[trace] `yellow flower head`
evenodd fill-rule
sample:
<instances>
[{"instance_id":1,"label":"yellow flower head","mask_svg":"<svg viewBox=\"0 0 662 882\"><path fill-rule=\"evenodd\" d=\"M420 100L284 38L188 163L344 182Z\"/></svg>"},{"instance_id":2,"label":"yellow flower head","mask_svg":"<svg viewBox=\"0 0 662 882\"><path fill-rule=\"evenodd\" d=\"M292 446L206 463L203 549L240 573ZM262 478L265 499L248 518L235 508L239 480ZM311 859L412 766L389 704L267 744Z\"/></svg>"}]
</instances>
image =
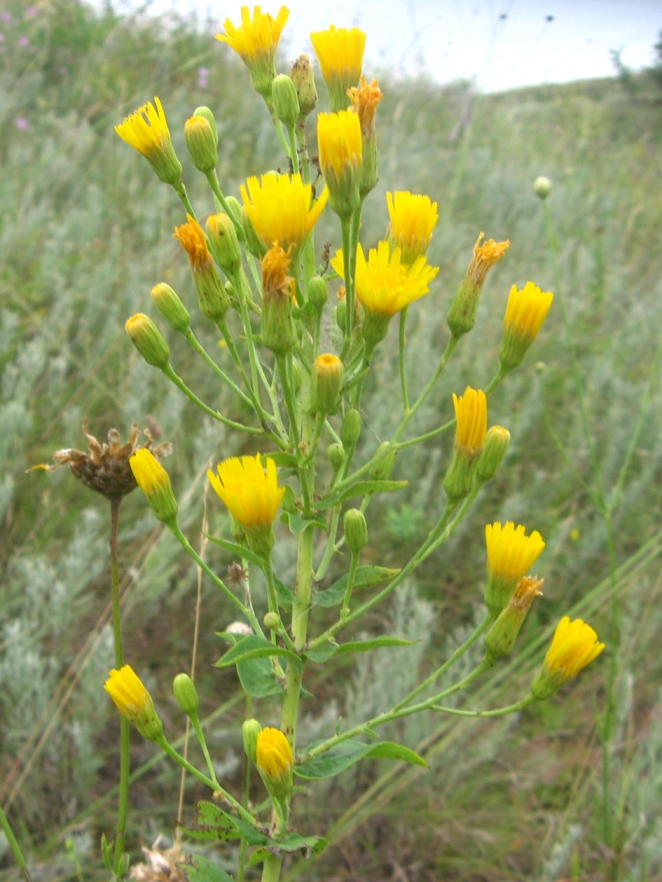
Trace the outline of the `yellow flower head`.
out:
<instances>
[{"instance_id":1,"label":"yellow flower head","mask_svg":"<svg viewBox=\"0 0 662 882\"><path fill-rule=\"evenodd\" d=\"M332 26L328 30L311 33L310 37L314 48L326 83L329 89L332 109L335 111L345 109L348 105L347 90L358 84L362 69L366 38L366 34L357 28L348 29Z\"/></svg>"},{"instance_id":2,"label":"yellow flower head","mask_svg":"<svg viewBox=\"0 0 662 882\"><path fill-rule=\"evenodd\" d=\"M604 650L605 644L598 641L597 635L593 628L579 618L573 621L565 615L558 624L550 647L545 657L542 670L534 680L531 690L535 698L544 699L551 697L563 683L575 676Z\"/></svg>"},{"instance_id":3,"label":"yellow flower head","mask_svg":"<svg viewBox=\"0 0 662 882\"><path fill-rule=\"evenodd\" d=\"M151 740L158 740L163 733L163 725L155 710L151 696L140 679L129 665L124 665L119 671L114 669L110 671L109 678L104 685L104 687L123 716L136 726L143 736Z\"/></svg>"},{"instance_id":4,"label":"yellow flower head","mask_svg":"<svg viewBox=\"0 0 662 882\"><path fill-rule=\"evenodd\" d=\"M174 237L178 239L184 249L187 253L191 266L194 270L198 270L209 267L213 263L205 234L198 222L191 216L187 213L187 223L175 228Z\"/></svg>"},{"instance_id":5,"label":"yellow flower head","mask_svg":"<svg viewBox=\"0 0 662 882\"><path fill-rule=\"evenodd\" d=\"M325 208L328 198L328 191L325 187L320 197L316 202L312 203L312 185L302 183L301 175L282 175L271 173L262 176L261 181L255 176L248 178L247 183L240 188L246 213L255 231L264 245L269 248L276 240L286 251L290 246L297 247L305 241Z\"/></svg>"},{"instance_id":6,"label":"yellow flower head","mask_svg":"<svg viewBox=\"0 0 662 882\"><path fill-rule=\"evenodd\" d=\"M376 249L370 249L367 262L361 245L358 246L356 276L356 293L359 300L368 312L390 318L409 304L428 293L430 283L438 273L438 268L430 266L424 256L420 256L410 265L403 263L400 248L391 249L388 242L381 241ZM342 252L339 251L331 261L333 267L344 280L344 264Z\"/></svg>"},{"instance_id":7,"label":"yellow flower head","mask_svg":"<svg viewBox=\"0 0 662 882\"><path fill-rule=\"evenodd\" d=\"M487 400L484 392L467 387L463 396L459 397L453 392L453 402L457 423L455 439L455 447L472 456L484 446L487 427Z\"/></svg>"},{"instance_id":8,"label":"yellow flower head","mask_svg":"<svg viewBox=\"0 0 662 882\"><path fill-rule=\"evenodd\" d=\"M157 518L167 523L176 519L178 507L172 488L169 475L150 451L145 448L141 448L132 455L129 461L130 467L138 485L147 498Z\"/></svg>"},{"instance_id":9,"label":"yellow flower head","mask_svg":"<svg viewBox=\"0 0 662 882\"><path fill-rule=\"evenodd\" d=\"M114 129L122 139L149 160L160 179L173 185L178 183L181 179L182 168L175 154L164 111L159 98L155 97L155 105L149 102L139 108Z\"/></svg>"},{"instance_id":10,"label":"yellow flower head","mask_svg":"<svg viewBox=\"0 0 662 882\"><path fill-rule=\"evenodd\" d=\"M268 13L262 13L260 5L254 7L252 20L248 6L241 6L241 25L235 26L227 17L224 23L226 34L217 34L216 39L229 45L242 59L246 64L264 56L274 58L278 43L283 29L289 18L289 11L285 6L281 7L275 19Z\"/></svg>"},{"instance_id":11,"label":"yellow flower head","mask_svg":"<svg viewBox=\"0 0 662 882\"><path fill-rule=\"evenodd\" d=\"M294 294L294 279L287 274L291 263L290 250L286 251L276 241L272 248L265 254L261 261L263 294L266 298L276 296L292 298Z\"/></svg>"},{"instance_id":12,"label":"yellow flower head","mask_svg":"<svg viewBox=\"0 0 662 882\"><path fill-rule=\"evenodd\" d=\"M539 532L535 531L527 537L525 533L525 527L521 525L515 526L513 522L507 522L504 526L499 522L486 526L485 530L488 562L488 570L497 577L502 576L512 580L516 583L524 576L543 551L545 544Z\"/></svg>"},{"instance_id":13,"label":"yellow flower head","mask_svg":"<svg viewBox=\"0 0 662 882\"><path fill-rule=\"evenodd\" d=\"M467 272L467 276L477 285L482 286L489 269L503 257L510 246L510 240L498 243L492 239L488 240L481 245L481 242L484 237L483 231L479 235L473 250L474 255Z\"/></svg>"},{"instance_id":14,"label":"yellow flower head","mask_svg":"<svg viewBox=\"0 0 662 882\"><path fill-rule=\"evenodd\" d=\"M528 282L520 291L514 284L511 289L504 319L504 336L500 354L501 363L505 369L512 370L521 364L528 349L538 333L550 309L554 295L550 292L543 292L532 282Z\"/></svg>"},{"instance_id":15,"label":"yellow flower head","mask_svg":"<svg viewBox=\"0 0 662 882\"><path fill-rule=\"evenodd\" d=\"M232 457L217 465L218 476L209 470L207 474L214 489L236 520L248 530L272 526L285 491L285 487L278 487L276 465L270 457L266 457L266 474L262 465L260 454L254 456Z\"/></svg>"},{"instance_id":16,"label":"yellow flower head","mask_svg":"<svg viewBox=\"0 0 662 882\"><path fill-rule=\"evenodd\" d=\"M374 133L375 123L375 118L377 107L383 96L378 84L378 80L374 79L371 83L368 83L365 77L361 77L360 86L348 89L348 96L351 101L353 109L359 117L362 134L364 138L368 137Z\"/></svg>"},{"instance_id":17,"label":"yellow flower head","mask_svg":"<svg viewBox=\"0 0 662 882\"><path fill-rule=\"evenodd\" d=\"M276 728L267 727L258 732L256 746L256 766L271 795L279 799L283 799L288 797L292 787L294 760L292 749L284 733Z\"/></svg>"},{"instance_id":18,"label":"yellow flower head","mask_svg":"<svg viewBox=\"0 0 662 882\"><path fill-rule=\"evenodd\" d=\"M363 157L363 147L360 120L357 114L352 111L342 111L335 113L319 113L317 127L320 165L330 191L331 206L337 213L348 216L359 204L359 192L360 174Z\"/></svg>"},{"instance_id":19,"label":"yellow flower head","mask_svg":"<svg viewBox=\"0 0 662 882\"><path fill-rule=\"evenodd\" d=\"M428 196L401 192L392 193L388 191L387 200L390 220L389 237L393 244L402 248L403 262L410 263L417 257L425 254L429 246L434 229L438 221L437 203L432 203Z\"/></svg>"}]
</instances>

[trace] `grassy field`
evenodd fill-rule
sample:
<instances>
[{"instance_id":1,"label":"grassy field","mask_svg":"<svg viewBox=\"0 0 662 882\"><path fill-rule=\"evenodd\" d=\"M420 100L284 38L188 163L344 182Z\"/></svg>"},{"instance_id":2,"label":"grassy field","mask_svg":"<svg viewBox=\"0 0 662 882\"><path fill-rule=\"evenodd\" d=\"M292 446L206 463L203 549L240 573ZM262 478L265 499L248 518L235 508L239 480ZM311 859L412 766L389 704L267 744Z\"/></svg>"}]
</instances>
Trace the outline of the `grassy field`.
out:
<instances>
[{"instance_id":1,"label":"grassy field","mask_svg":"<svg viewBox=\"0 0 662 882\"><path fill-rule=\"evenodd\" d=\"M336 845L313 866L291 868L289 879L482 881L662 880L662 704L660 700L661 411L662 253L659 246L662 103L653 79L605 80L480 97L463 84L443 88L424 82L393 83L386 72L379 80L386 97L379 109L380 183L368 202L361 240L369 246L382 236L387 222L385 192L395 189L426 193L439 203L440 220L428 257L440 270L433 292L410 317L412 387L422 387L447 338L445 310L466 269L478 231L513 245L487 282L475 331L462 342L448 375L416 418L413 435L431 430L452 415L451 392L487 384L497 363L503 307L511 284L531 280L557 295L549 321L523 366L493 394L489 420L507 425L514 439L505 465L454 536L368 625L378 632L390 621L421 643L394 656L371 653L338 677L314 680L305 728L310 736L324 729L338 707L349 722L379 697L397 694L460 641L477 614L485 565L483 526L492 520L515 520L543 533L547 546L538 574L546 578L545 597L522 631L520 652L471 697L504 704L526 684L557 618L571 610L588 617L609 645L601 661L553 700L504 721L418 718L391 734L428 751L429 773L367 763L298 805L297 821L316 832L333 818ZM134 353L122 326L133 311L154 312L148 291L162 279L193 301L187 268L171 230L184 219L177 199L112 131L127 112L158 94L165 105L178 154L185 158L182 123L201 102L214 109L221 132L219 175L226 193L236 195L245 176L270 170L281 153L273 128L243 69L209 34L187 22L160 24L89 12L75 0L43 0L33 11L5 0L0 62L0 574L0 795L38 880L99 879L98 837L112 830L117 760L116 716L100 687L113 660L108 620L107 507L63 470L53 475L24 471L62 447L84 447L83 418L100 439L115 425L125 436L134 420L176 445L169 465L187 534L199 543L206 463L248 449L207 421ZM128 643L175 739L170 680L189 663L197 572L134 493L123 505L120 540ZM451 441L446 437L400 453L394 476L411 482L400 498L371 506L369 562L395 567L407 558L436 515ZM199 684L205 716L228 704L208 726L219 775L238 781L241 755L237 682L212 668L221 648L215 635L232 617L226 603L204 585ZM173 834L180 772L163 762L152 762L133 788L129 849ZM367 449L392 430L398 378L396 329L381 347L366 399ZM202 398L241 416L182 341L169 339L177 369ZM213 208L194 168L184 165L191 200L204 214ZM531 182L541 173L553 180L548 229ZM151 763L155 749L138 738L131 743L134 768ZM0 838L0 881L19 879L4 840ZM295 553L283 530L279 547L281 573L291 574ZM217 351L215 330L200 317L194 330L210 351ZM339 240L334 218L328 211L318 241ZM208 558L220 570L228 561L212 549ZM186 804L203 794L191 783Z\"/></svg>"}]
</instances>

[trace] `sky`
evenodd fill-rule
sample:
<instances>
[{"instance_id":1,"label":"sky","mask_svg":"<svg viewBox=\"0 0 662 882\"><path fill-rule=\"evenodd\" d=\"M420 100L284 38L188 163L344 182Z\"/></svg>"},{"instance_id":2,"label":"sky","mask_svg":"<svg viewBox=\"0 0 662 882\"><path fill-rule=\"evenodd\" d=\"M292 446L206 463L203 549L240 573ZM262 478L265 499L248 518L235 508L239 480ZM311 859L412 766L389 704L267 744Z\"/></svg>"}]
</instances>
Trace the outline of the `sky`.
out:
<instances>
[{"instance_id":1,"label":"sky","mask_svg":"<svg viewBox=\"0 0 662 882\"><path fill-rule=\"evenodd\" d=\"M368 76L386 67L402 76L424 74L441 84L469 78L481 92L496 92L538 83L553 83L614 75L612 51L620 51L623 63L636 70L652 64L662 25L662 0L335 0L329 5L307 0L285 0L291 16L283 34L283 43L292 60L302 52L311 52L309 33L334 24L339 27L358 26L367 32L365 71ZM209 17L220 23L227 17L238 23L241 0L116 0L113 7L124 11L146 6L149 13L197 14L202 21ZM275 14L281 4L278 0L262 0L262 10Z\"/></svg>"}]
</instances>

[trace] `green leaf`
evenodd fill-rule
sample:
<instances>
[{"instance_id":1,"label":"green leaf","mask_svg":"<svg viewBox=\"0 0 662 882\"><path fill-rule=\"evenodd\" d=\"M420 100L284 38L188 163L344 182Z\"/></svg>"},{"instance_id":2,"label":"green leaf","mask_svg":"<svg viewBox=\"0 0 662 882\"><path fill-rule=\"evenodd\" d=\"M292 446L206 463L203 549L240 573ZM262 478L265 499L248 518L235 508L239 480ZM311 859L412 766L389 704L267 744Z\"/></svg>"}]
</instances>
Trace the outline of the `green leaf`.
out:
<instances>
[{"instance_id":1,"label":"green leaf","mask_svg":"<svg viewBox=\"0 0 662 882\"><path fill-rule=\"evenodd\" d=\"M355 484L316 503L317 509L322 510L327 509L348 499L360 496L373 495L384 492L389 492L401 489L408 485L408 481L374 480L376 481L362 481Z\"/></svg>"},{"instance_id":2,"label":"green leaf","mask_svg":"<svg viewBox=\"0 0 662 882\"><path fill-rule=\"evenodd\" d=\"M235 823L235 819L214 804L206 801L202 801L196 804L196 815L194 826L190 828L182 827L183 832L191 838L199 840L218 840L225 841L239 838L241 834Z\"/></svg>"},{"instance_id":3,"label":"green leaf","mask_svg":"<svg viewBox=\"0 0 662 882\"><path fill-rule=\"evenodd\" d=\"M390 569L385 567L371 566L359 566L356 571L354 583L354 589L367 588L390 580L399 574L400 569ZM345 574L327 589L319 592L315 596L314 603L323 607L331 607L342 602L348 581L348 574Z\"/></svg>"},{"instance_id":4,"label":"green leaf","mask_svg":"<svg viewBox=\"0 0 662 882\"><path fill-rule=\"evenodd\" d=\"M403 761L428 768L426 761L412 750L392 742L379 742L375 744L368 744L354 740L348 740L341 743L324 754L298 766L295 766L295 774L305 779L312 780L318 780L335 776L363 758L383 758Z\"/></svg>"},{"instance_id":5,"label":"green leaf","mask_svg":"<svg viewBox=\"0 0 662 882\"><path fill-rule=\"evenodd\" d=\"M279 579L274 578L277 600L279 605L285 609L291 609L295 598L293 591Z\"/></svg>"},{"instance_id":6,"label":"green leaf","mask_svg":"<svg viewBox=\"0 0 662 882\"><path fill-rule=\"evenodd\" d=\"M216 537L206 533L205 532L204 536L214 543L229 551L237 556L246 560L262 569L264 568L264 563L260 557L246 547L220 537Z\"/></svg>"},{"instance_id":7,"label":"green leaf","mask_svg":"<svg viewBox=\"0 0 662 882\"><path fill-rule=\"evenodd\" d=\"M218 668L223 668L253 659L277 655L286 657L291 660L300 661L297 655L281 647L277 646L263 636L254 634L245 636L226 652L214 665Z\"/></svg>"},{"instance_id":8,"label":"green leaf","mask_svg":"<svg viewBox=\"0 0 662 882\"><path fill-rule=\"evenodd\" d=\"M313 650L307 651L305 654L306 658L317 663L322 663L326 661L334 655L339 645L333 640L330 640Z\"/></svg>"},{"instance_id":9,"label":"green leaf","mask_svg":"<svg viewBox=\"0 0 662 882\"><path fill-rule=\"evenodd\" d=\"M283 512L280 517L281 523L287 523L291 532L296 535L302 533L308 526L312 524L322 530L328 530L326 519L322 516L305 519L299 513Z\"/></svg>"},{"instance_id":10,"label":"green leaf","mask_svg":"<svg viewBox=\"0 0 662 882\"><path fill-rule=\"evenodd\" d=\"M254 866L264 861L269 854L275 854L280 855L301 852L303 857L307 859L322 852L328 846L328 841L320 837L310 836L304 837L296 833L290 833L282 840L270 840L268 848L256 851L248 861L248 866Z\"/></svg>"},{"instance_id":11,"label":"green leaf","mask_svg":"<svg viewBox=\"0 0 662 882\"><path fill-rule=\"evenodd\" d=\"M233 877L203 856L199 855L187 855L186 861L178 865L188 882L233 882Z\"/></svg>"},{"instance_id":12,"label":"green leaf","mask_svg":"<svg viewBox=\"0 0 662 882\"><path fill-rule=\"evenodd\" d=\"M298 465L297 457L293 454L283 451L278 451L268 453L269 458L273 459L277 466L287 468L296 468Z\"/></svg>"},{"instance_id":13,"label":"green leaf","mask_svg":"<svg viewBox=\"0 0 662 882\"><path fill-rule=\"evenodd\" d=\"M336 651L336 655L355 652L365 652L376 648L400 646L408 646L416 644L419 641L413 641L385 635L368 640L349 642L339 645Z\"/></svg>"},{"instance_id":14,"label":"green leaf","mask_svg":"<svg viewBox=\"0 0 662 882\"><path fill-rule=\"evenodd\" d=\"M237 664L237 673L243 689L254 698L260 698L272 695L282 694L283 690L275 678L272 665L268 658L257 658Z\"/></svg>"}]
</instances>

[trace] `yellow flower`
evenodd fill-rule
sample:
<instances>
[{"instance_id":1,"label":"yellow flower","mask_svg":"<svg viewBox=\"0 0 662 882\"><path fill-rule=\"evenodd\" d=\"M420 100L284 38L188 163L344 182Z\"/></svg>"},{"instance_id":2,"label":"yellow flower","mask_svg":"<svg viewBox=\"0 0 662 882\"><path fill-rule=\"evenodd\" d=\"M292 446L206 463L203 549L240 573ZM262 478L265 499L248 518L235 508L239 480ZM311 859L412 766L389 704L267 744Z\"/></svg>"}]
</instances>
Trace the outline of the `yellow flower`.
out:
<instances>
[{"instance_id":1,"label":"yellow flower","mask_svg":"<svg viewBox=\"0 0 662 882\"><path fill-rule=\"evenodd\" d=\"M354 112L359 116L362 134L364 139L374 132L376 109L383 96L376 78L370 84L365 77L361 77L359 88L353 87L348 90L348 96L351 101Z\"/></svg>"},{"instance_id":2,"label":"yellow flower","mask_svg":"<svg viewBox=\"0 0 662 882\"><path fill-rule=\"evenodd\" d=\"M264 346L278 355L285 354L295 346L298 339L292 311L294 298L295 280L287 274L291 262L289 254L276 242L261 260L262 274L263 300L261 327L261 339Z\"/></svg>"},{"instance_id":3,"label":"yellow flower","mask_svg":"<svg viewBox=\"0 0 662 882\"><path fill-rule=\"evenodd\" d=\"M285 6L281 7L275 19L268 13L262 13L260 6L254 6L252 20L248 6L241 6L241 24L237 27L227 18L224 23L226 34L217 34L216 39L229 45L242 59L249 69L255 89L268 98L273 80L276 74L274 64L276 52L281 33L289 17L289 11Z\"/></svg>"},{"instance_id":4,"label":"yellow flower","mask_svg":"<svg viewBox=\"0 0 662 882\"><path fill-rule=\"evenodd\" d=\"M501 260L510 246L510 240L498 243L491 239L480 245L485 233L481 232L474 246L474 255L467 272L467 276L477 285L482 285L489 269L500 260Z\"/></svg>"},{"instance_id":5,"label":"yellow flower","mask_svg":"<svg viewBox=\"0 0 662 882\"><path fill-rule=\"evenodd\" d=\"M140 679L129 665L124 665L119 671L114 669L109 672L109 678L103 686L106 690L122 715L134 725L142 735L150 740L158 741L161 737L163 732L163 724L155 710L151 696Z\"/></svg>"},{"instance_id":6,"label":"yellow flower","mask_svg":"<svg viewBox=\"0 0 662 882\"><path fill-rule=\"evenodd\" d=\"M411 263L417 257L426 253L431 240L433 231L438 221L437 203L432 203L428 196L401 192L392 193L388 191L387 199L390 221L389 238L393 245L401 247L404 263Z\"/></svg>"},{"instance_id":7,"label":"yellow flower","mask_svg":"<svg viewBox=\"0 0 662 882\"><path fill-rule=\"evenodd\" d=\"M463 396L459 397L453 392L453 402L457 422L455 440L455 447L463 449L467 454L472 455L481 450L484 444L487 428L487 400L484 392L467 387Z\"/></svg>"},{"instance_id":8,"label":"yellow flower","mask_svg":"<svg viewBox=\"0 0 662 882\"><path fill-rule=\"evenodd\" d=\"M178 507L173 493L169 475L150 451L144 447L137 450L129 460L129 464L138 485L147 498L157 518L168 524L175 523Z\"/></svg>"},{"instance_id":9,"label":"yellow flower","mask_svg":"<svg viewBox=\"0 0 662 882\"><path fill-rule=\"evenodd\" d=\"M550 647L545 657L542 670L534 680L530 691L536 698L543 699L551 697L563 683L575 676L604 650L606 644L598 642L597 635L593 628L580 619L572 621L565 615L558 624Z\"/></svg>"},{"instance_id":10,"label":"yellow flower","mask_svg":"<svg viewBox=\"0 0 662 882\"><path fill-rule=\"evenodd\" d=\"M487 567L488 575L485 598L489 610L496 615L507 605L519 581L527 572L543 551L545 544L539 532L535 531L527 537L525 533L525 527L521 525L515 526L513 522L507 522L504 526L499 522L486 526L485 530L487 550Z\"/></svg>"},{"instance_id":11,"label":"yellow flower","mask_svg":"<svg viewBox=\"0 0 662 882\"><path fill-rule=\"evenodd\" d=\"M246 212L255 232L266 247L270 247L277 241L286 251L290 246L299 247L309 235L324 209L328 199L328 191L325 187L320 197L316 202L312 203L312 185L302 183L301 175L281 175L270 173L262 176L260 182L256 176L248 178L247 183L240 188Z\"/></svg>"},{"instance_id":12,"label":"yellow flower","mask_svg":"<svg viewBox=\"0 0 662 882\"><path fill-rule=\"evenodd\" d=\"M329 89L332 111L344 110L348 105L347 90L357 85L362 69L366 38L366 34L357 28L348 29L332 26L328 30L310 33L310 36L326 83Z\"/></svg>"},{"instance_id":13,"label":"yellow flower","mask_svg":"<svg viewBox=\"0 0 662 882\"><path fill-rule=\"evenodd\" d=\"M258 733L256 747L256 765L270 793L278 799L285 799L291 792L294 761L291 747L284 733L276 728L266 727Z\"/></svg>"},{"instance_id":14,"label":"yellow flower","mask_svg":"<svg viewBox=\"0 0 662 882\"><path fill-rule=\"evenodd\" d=\"M358 115L352 111L341 111L337 113L319 113L317 127L320 165L330 191L331 207L341 216L349 216L359 204L359 187L363 153L361 127Z\"/></svg>"},{"instance_id":15,"label":"yellow flower","mask_svg":"<svg viewBox=\"0 0 662 882\"><path fill-rule=\"evenodd\" d=\"M272 523L275 519L285 491L285 487L278 487L276 465L270 457L266 457L266 474L262 465L260 454L254 456L233 457L217 465L218 476L210 470L207 473L213 488L225 504L236 521L246 529L249 540L253 539L253 549L258 553L267 553L273 545Z\"/></svg>"},{"instance_id":16,"label":"yellow flower","mask_svg":"<svg viewBox=\"0 0 662 882\"><path fill-rule=\"evenodd\" d=\"M530 280L521 291L513 284L510 293L504 319L504 337L500 353L501 363L506 370L511 370L520 365L528 349L540 330L550 309L554 295L550 292L544 292Z\"/></svg>"},{"instance_id":17,"label":"yellow flower","mask_svg":"<svg viewBox=\"0 0 662 882\"><path fill-rule=\"evenodd\" d=\"M430 283L438 273L438 268L430 266L424 256L419 257L410 265L403 264L401 248L391 249L388 242L381 241L376 249L370 249L367 262L361 245L358 245L356 275L356 293L359 300L368 312L390 319L394 315L408 305L428 293ZM331 262L333 267L344 280L344 264L342 252L338 251Z\"/></svg>"},{"instance_id":18,"label":"yellow flower","mask_svg":"<svg viewBox=\"0 0 662 882\"><path fill-rule=\"evenodd\" d=\"M213 321L218 322L223 320L229 306L228 297L217 271L209 249L206 236L201 227L193 217L187 214L187 223L175 228L174 237L178 239L188 256L198 296L199 309Z\"/></svg>"},{"instance_id":19,"label":"yellow flower","mask_svg":"<svg viewBox=\"0 0 662 882\"><path fill-rule=\"evenodd\" d=\"M182 167L174 151L164 111L159 98L155 97L155 107L150 101L128 116L115 130L122 139L145 157L152 165L159 178L165 182L177 187L181 180Z\"/></svg>"},{"instance_id":20,"label":"yellow flower","mask_svg":"<svg viewBox=\"0 0 662 882\"><path fill-rule=\"evenodd\" d=\"M198 222L191 215L187 214L187 223L175 228L173 236L179 240L182 246L187 253L192 268L201 269L213 263L205 234Z\"/></svg>"}]
</instances>

